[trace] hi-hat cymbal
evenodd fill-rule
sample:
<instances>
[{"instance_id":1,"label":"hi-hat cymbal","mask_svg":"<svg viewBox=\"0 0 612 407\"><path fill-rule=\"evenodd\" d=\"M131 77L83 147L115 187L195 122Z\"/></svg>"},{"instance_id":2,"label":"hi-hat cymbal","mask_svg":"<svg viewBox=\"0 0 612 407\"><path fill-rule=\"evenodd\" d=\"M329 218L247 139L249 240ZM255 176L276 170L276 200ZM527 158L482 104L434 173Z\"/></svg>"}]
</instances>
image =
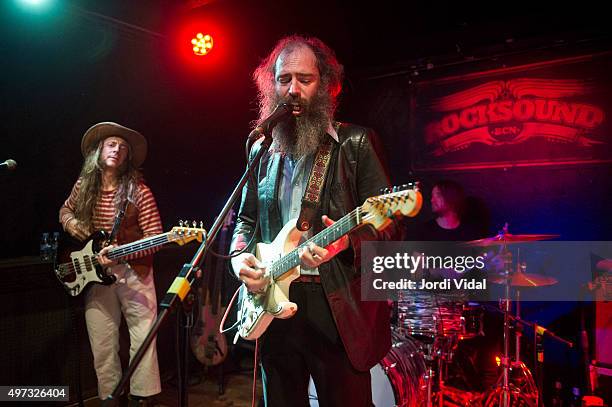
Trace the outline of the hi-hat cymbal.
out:
<instances>
[{"instance_id":1,"label":"hi-hat cymbal","mask_svg":"<svg viewBox=\"0 0 612 407\"><path fill-rule=\"evenodd\" d=\"M558 282L555 278L536 274L520 272L515 272L510 277L510 286L531 287L536 287L553 285ZM496 284L505 284L507 278L503 276L501 277L489 277L488 280L489 281Z\"/></svg>"},{"instance_id":2,"label":"hi-hat cymbal","mask_svg":"<svg viewBox=\"0 0 612 407\"><path fill-rule=\"evenodd\" d=\"M465 246L487 247L492 246L496 246L515 243L520 243L553 239L559 237L559 235L553 234L524 234L516 235L508 233L503 234L499 234L493 237L465 242Z\"/></svg>"}]
</instances>

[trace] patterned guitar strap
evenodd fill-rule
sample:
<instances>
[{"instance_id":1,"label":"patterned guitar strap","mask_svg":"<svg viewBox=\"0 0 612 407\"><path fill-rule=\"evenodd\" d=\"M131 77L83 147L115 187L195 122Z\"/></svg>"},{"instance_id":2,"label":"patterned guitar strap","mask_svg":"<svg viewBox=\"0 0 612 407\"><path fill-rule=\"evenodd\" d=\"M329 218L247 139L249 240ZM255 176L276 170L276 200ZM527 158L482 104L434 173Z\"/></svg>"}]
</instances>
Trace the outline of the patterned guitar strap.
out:
<instances>
[{"instance_id":1,"label":"patterned guitar strap","mask_svg":"<svg viewBox=\"0 0 612 407\"><path fill-rule=\"evenodd\" d=\"M126 211L129 204L129 199L126 198L124 204L119 210L115 218L112 230L107 240L104 245L105 247L111 244L114 240L119 230L122 221Z\"/></svg>"},{"instance_id":2,"label":"patterned guitar strap","mask_svg":"<svg viewBox=\"0 0 612 407\"><path fill-rule=\"evenodd\" d=\"M312 168L302 201L300 214L296 226L299 231L308 231L312 226L315 216L320 205L321 192L325 183L331 157L332 143L331 137L327 137L327 141L320 146L315 157Z\"/></svg>"}]
</instances>

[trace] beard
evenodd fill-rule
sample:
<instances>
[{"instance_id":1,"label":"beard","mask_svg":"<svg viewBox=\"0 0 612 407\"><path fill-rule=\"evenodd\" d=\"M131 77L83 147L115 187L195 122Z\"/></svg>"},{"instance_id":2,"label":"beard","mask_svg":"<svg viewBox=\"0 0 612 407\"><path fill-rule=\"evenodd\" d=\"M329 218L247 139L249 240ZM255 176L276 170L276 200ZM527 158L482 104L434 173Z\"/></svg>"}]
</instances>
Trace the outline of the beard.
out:
<instances>
[{"instance_id":1,"label":"beard","mask_svg":"<svg viewBox=\"0 0 612 407\"><path fill-rule=\"evenodd\" d=\"M277 96L274 101L276 105L282 103L295 104L299 104L302 109L302 114L299 116L292 116L288 119L281 122L273 129L272 133L274 141L272 147L274 151L283 154L290 154L297 158L315 153L320 145L325 139L328 127L332 120L331 97L325 92L318 92L309 102L302 98L282 97Z\"/></svg>"}]
</instances>

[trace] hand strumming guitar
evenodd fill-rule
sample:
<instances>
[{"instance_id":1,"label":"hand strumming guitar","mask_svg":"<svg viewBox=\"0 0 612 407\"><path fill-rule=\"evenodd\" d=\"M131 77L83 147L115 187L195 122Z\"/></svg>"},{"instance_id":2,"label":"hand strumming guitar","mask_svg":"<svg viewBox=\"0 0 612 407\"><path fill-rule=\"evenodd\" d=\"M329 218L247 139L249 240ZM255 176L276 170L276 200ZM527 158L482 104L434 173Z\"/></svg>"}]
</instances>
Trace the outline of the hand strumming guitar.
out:
<instances>
[{"instance_id":1,"label":"hand strumming guitar","mask_svg":"<svg viewBox=\"0 0 612 407\"><path fill-rule=\"evenodd\" d=\"M82 223L75 218L74 218L66 223L65 230L67 232L72 236L76 238L81 241L84 241L89 235L87 230Z\"/></svg>"}]
</instances>

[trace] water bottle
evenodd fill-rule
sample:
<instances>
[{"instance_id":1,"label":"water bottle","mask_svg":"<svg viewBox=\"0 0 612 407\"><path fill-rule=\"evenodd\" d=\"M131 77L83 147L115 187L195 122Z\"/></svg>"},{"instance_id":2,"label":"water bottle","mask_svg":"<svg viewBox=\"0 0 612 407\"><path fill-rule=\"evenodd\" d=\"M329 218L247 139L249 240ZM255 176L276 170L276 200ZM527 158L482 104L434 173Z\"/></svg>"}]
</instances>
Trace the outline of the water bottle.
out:
<instances>
[{"instance_id":1,"label":"water bottle","mask_svg":"<svg viewBox=\"0 0 612 407\"><path fill-rule=\"evenodd\" d=\"M40 257L42 261L49 261L50 259L50 250L51 246L49 240L49 233L45 231L42 235L41 239L40 248Z\"/></svg>"},{"instance_id":2,"label":"water bottle","mask_svg":"<svg viewBox=\"0 0 612 407\"><path fill-rule=\"evenodd\" d=\"M58 248L59 240L59 232L54 232L53 235L51 242L51 253L52 259L55 263L55 261L57 257Z\"/></svg>"},{"instance_id":3,"label":"water bottle","mask_svg":"<svg viewBox=\"0 0 612 407\"><path fill-rule=\"evenodd\" d=\"M551 400L551 406L554 407L563 407L564 403L563 404L562 388L562 384L560 380L557 380L554 385L553 392Z\"/></svg>"},{"instance_id":4,"label":"water bottle","mask_svg":"<svg viewBox=\"0 0 612 407\"><path fill-rule=\"evenodd\" d=\"M572 389L572 393L570 403L570 407L580 407L581 405L580 389L577 387L573 387Z\"/></svg>"}]
</instances>

